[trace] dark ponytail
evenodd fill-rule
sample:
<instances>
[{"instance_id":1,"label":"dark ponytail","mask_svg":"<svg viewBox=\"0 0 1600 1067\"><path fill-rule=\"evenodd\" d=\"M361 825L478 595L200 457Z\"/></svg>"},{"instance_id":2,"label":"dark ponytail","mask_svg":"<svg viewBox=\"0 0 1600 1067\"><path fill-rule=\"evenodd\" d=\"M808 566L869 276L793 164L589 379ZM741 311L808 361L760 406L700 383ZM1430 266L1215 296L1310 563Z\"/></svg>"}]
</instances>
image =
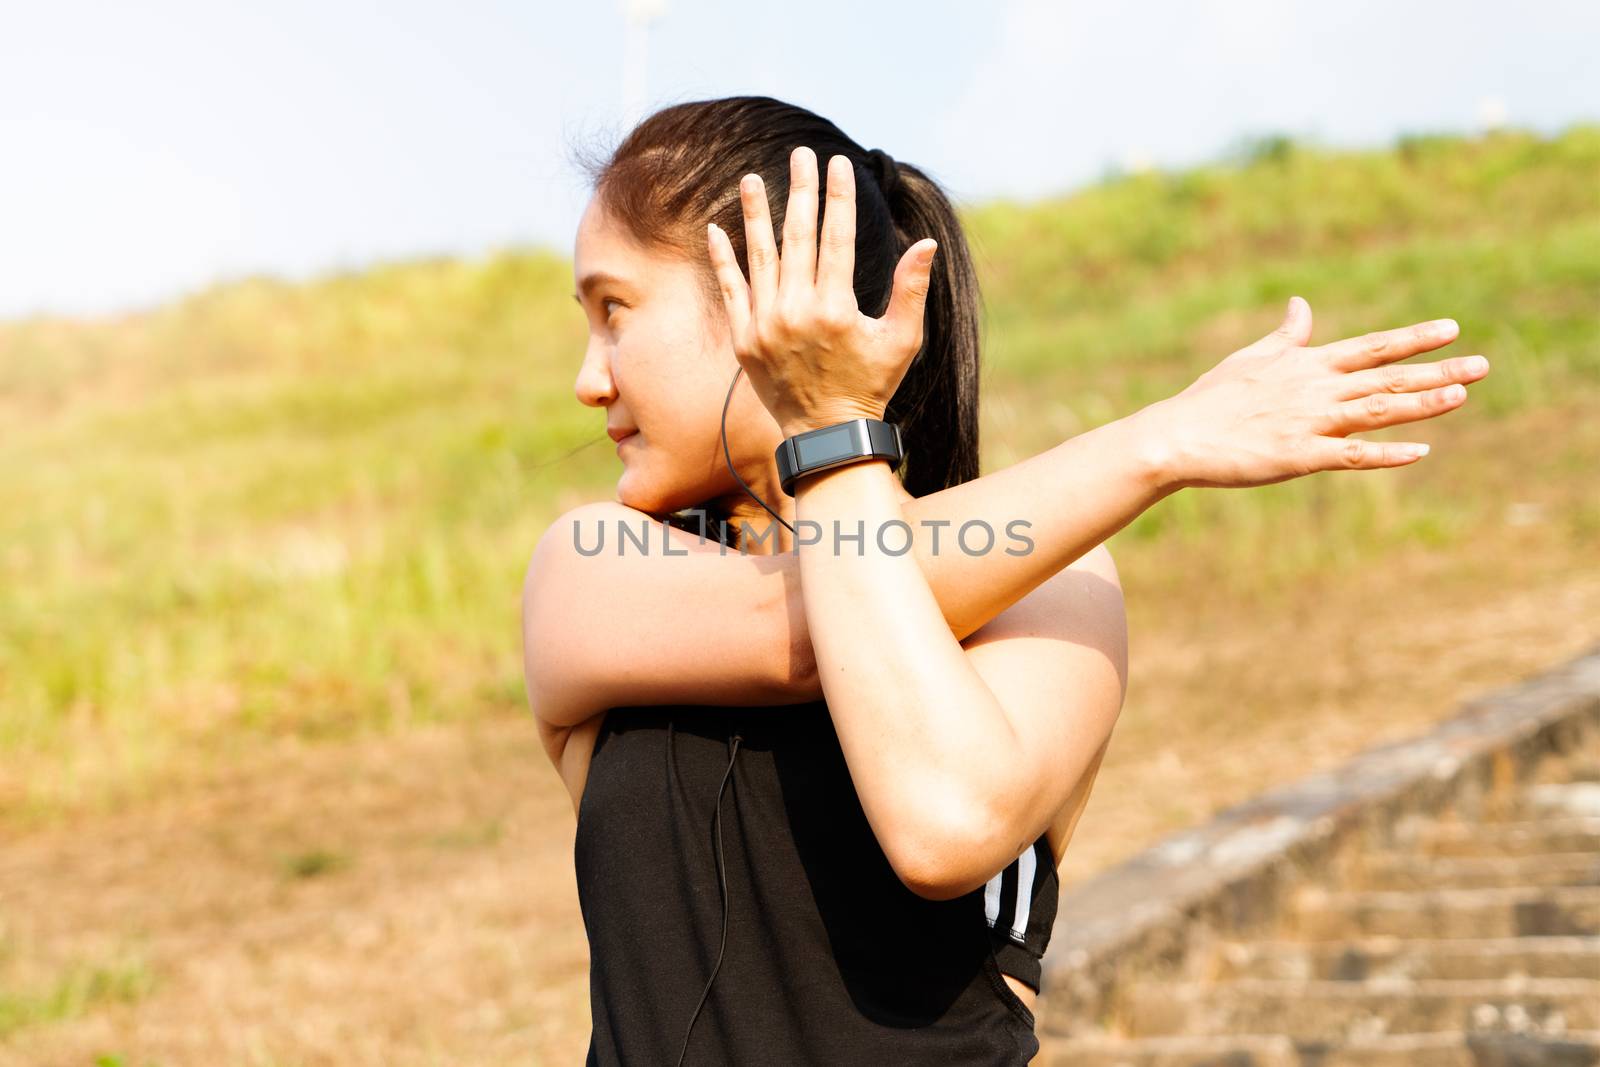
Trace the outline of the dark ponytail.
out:
<instances>
[{"instance_id":1,"label":"dark ponytail","mask_svg":"<svg viewBox=\"0 0 1600 1067\"><path fill-rule=\"evenodd\" d=\"M886 420L900 423L908 447L901 480L912 497L920 497L979 477L979 339L981 295L966 240L952 205L940 187L918 168L891 160L887 163L897 175L890 190L889 206L895 227L895 261L916 241L932 236L938 243L927 301L924 344L886 409ZM888 303L888 291L870 314L881 315Z\"/></svg>"},{"instance_id":2,"label":"dark ponytail","mask_svg":"<svg viewBox=\"0 0 1600 1067\"><path fill-rule=\"evenodd\" d=\"M863 148L831 122L803 108L764 96L737 96L669 105L641 121L606 158L577 157L607 209L641 245L679 257L700 267L707 313L722 314L722 300L706 249L706 223L715 221L727 235L748 278L748 264L738 187L741 176L754 171L763 177L775 232L781 233L788 196L789 155L802 144L816 152L824 195L819 195L819 228L824 207L827 160L841 153L856 163L857 239L854 288L862 313L880 317L888 307L897 261L914 242L930 236L938 242L926 307L924 341L886 410L886 420L900 424L907 454L899 473L907 492L918 498L979 477L979 332L981 297L968 246L953 206L941 188L919 168Z\"/></svg>"}]
</instances>

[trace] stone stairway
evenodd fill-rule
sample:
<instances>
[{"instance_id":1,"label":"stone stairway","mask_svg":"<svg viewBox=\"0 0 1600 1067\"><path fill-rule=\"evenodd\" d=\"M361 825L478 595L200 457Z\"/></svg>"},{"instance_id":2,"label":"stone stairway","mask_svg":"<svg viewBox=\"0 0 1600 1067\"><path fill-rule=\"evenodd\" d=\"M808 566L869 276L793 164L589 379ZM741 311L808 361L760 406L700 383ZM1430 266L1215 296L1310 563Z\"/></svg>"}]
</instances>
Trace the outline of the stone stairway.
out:
<instances>
[{"instance_id":1,"label":"stone stairway","mask_svg":"<svg viewBox=\"0 0 1600 1067\"><path fill-rule=\"evenodd\" d=\"M1039 1064L1064 1067L1465 1067L1469 1065L1600 1065L1600 727L1600 702L1581 706L1565 747L1510 772L1506 761L1486 776L1487 788L1459 788L1345 835L1352 846L1323 849L1314 862L1286 865L1295 876L1217 878L1203 910L1186 903L1186 921L1171 923L1156 947L1101 960L1091 1012L1071 1014L1069 977L1047 974ZM1452 764L1433 777L1452 777Z\"/></svg>"}]
</instances>

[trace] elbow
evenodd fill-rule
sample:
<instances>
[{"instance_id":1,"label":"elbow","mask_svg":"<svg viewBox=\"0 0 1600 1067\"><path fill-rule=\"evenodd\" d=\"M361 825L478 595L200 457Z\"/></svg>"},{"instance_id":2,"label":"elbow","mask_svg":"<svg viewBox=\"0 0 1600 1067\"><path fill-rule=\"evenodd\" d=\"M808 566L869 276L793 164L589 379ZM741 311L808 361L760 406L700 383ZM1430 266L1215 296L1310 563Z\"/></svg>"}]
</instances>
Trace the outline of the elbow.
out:
<instances>
[{"instance_id":1,"label":"elbow","mask_svg":"<svg viewBox=\"0 0 1600 1067\"><path fill-rule=\"evenodd\" d=\"M522 595L521 629L524 685L528 703L534 716L550 727L563 728L576 726L595 712L575 697L580 689L573 680L582 677L580 670L583 659L580 650L573 648L558 620L549 617L548 604L560 602L560 593L552 591L546 566L542 558L545 540L536 548L525 574Z\"/></svg>"},{"instance_id":2,"label":"elbow","mask_svg":"<svg viewBox=\"0 0 1600 1067\"><path fill-rule=\"evenodd\" d=\"M946 864L933 863L909 867L896 866L896 871L902 883L918 897L932 901L945 901L958 898L982 885L982 881L973 882L959 875Z\"/></svg>"},{"instance_id":3,"label":"elbow","mask_svg":"<svg viewBox=\"0 0 1600 1067\"><path fill-rule=\"evenodd\" d=\"M823 699L825 695L820 679L820 672L805 615L804 601L793 578L780 583L773 583L765 608L773 633L786 635L787 641L774 641L774 647L782 650L782 662L774 660L772 682L775 691L796 702Z\"/></svg>"},{"instance_id":4,"label":"elbow","mask_svg":"<svg viewBox=\"0 0 1600 1067\"><path fill-rule=\"evenodd\" d=\"M885 853L901 882L920 898L938 901L955 899L983 886L993 875L997 844L1011 839L1004 820L992 805L977 803L953 805L946 801L944 805L929 805L923 808L927 815L897 834Z\"/></svg>"},{"instance_id":5,"label":"elbow","mask_svg":"<svg viewBox=\"0 0 1600 1067\"><path fill-rule=\"evenodd\" d=\"M808 632L797 627L789 645L788 661L779 680L780 691L794 697L795 701L825 699L825 692L820 681L820 672Z\"/></svg>"}]
</instances>

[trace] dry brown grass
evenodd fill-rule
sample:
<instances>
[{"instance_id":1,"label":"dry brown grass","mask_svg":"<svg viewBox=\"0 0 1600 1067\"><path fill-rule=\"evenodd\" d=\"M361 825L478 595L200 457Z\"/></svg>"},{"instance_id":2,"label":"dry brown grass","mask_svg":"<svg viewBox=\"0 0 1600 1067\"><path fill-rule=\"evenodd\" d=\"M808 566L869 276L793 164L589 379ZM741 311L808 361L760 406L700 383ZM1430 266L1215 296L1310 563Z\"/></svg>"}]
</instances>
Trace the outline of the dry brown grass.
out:
<instances>
[{"instance_id":1,"label":"dry brown grass","mask_svg":"<svg viewBox=\"0 0 1600 1067\"><path fill-rule=\"evenodd\" d=\"M111 1052L126 1066L564 1064L581 1062L588 1034L586 949L571 865L573 812L526 719L415 728L394 736L306 745L289 741L197 771L162 799L121 813L12 834L0 858L6 996L48 989L73 969L130 959L148 978L139 993L91 999L75 1014L15 1027L0 1040L0 1066L82 1065ZM1395 553L1356 573L1303 584L1291 597L1216 596L1141 579L1157 561L1121 557L1132 635L1129 703L1062 871L1069 885L1259 790L1338 763L1364 747L1420 732L1471 697L1560 661L1600 641L1600 568L1585 545L1538 521L1489 529L1468 554ZM1529 414L1496 430L1514 440L1573 426L1557 411Z\"/></svg>"}]
</instances>

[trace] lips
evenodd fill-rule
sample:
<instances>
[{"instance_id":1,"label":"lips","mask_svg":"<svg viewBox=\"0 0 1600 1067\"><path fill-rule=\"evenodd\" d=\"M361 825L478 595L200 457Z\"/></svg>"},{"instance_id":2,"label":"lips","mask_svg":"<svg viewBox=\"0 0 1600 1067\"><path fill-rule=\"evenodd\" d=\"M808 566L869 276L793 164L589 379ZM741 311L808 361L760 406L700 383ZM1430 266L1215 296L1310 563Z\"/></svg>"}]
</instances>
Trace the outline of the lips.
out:
<instances>
[{"instance_id":1,"label":"lips","mask_svg":"<svg viewBox=\"0 0 1600 1067\"><path fill-rule=\"evenodd\" d=\"M608 436L616 442L620 443L625 438L638 432L635 428L607 427Z\"/></svg>"}]
</instances>

